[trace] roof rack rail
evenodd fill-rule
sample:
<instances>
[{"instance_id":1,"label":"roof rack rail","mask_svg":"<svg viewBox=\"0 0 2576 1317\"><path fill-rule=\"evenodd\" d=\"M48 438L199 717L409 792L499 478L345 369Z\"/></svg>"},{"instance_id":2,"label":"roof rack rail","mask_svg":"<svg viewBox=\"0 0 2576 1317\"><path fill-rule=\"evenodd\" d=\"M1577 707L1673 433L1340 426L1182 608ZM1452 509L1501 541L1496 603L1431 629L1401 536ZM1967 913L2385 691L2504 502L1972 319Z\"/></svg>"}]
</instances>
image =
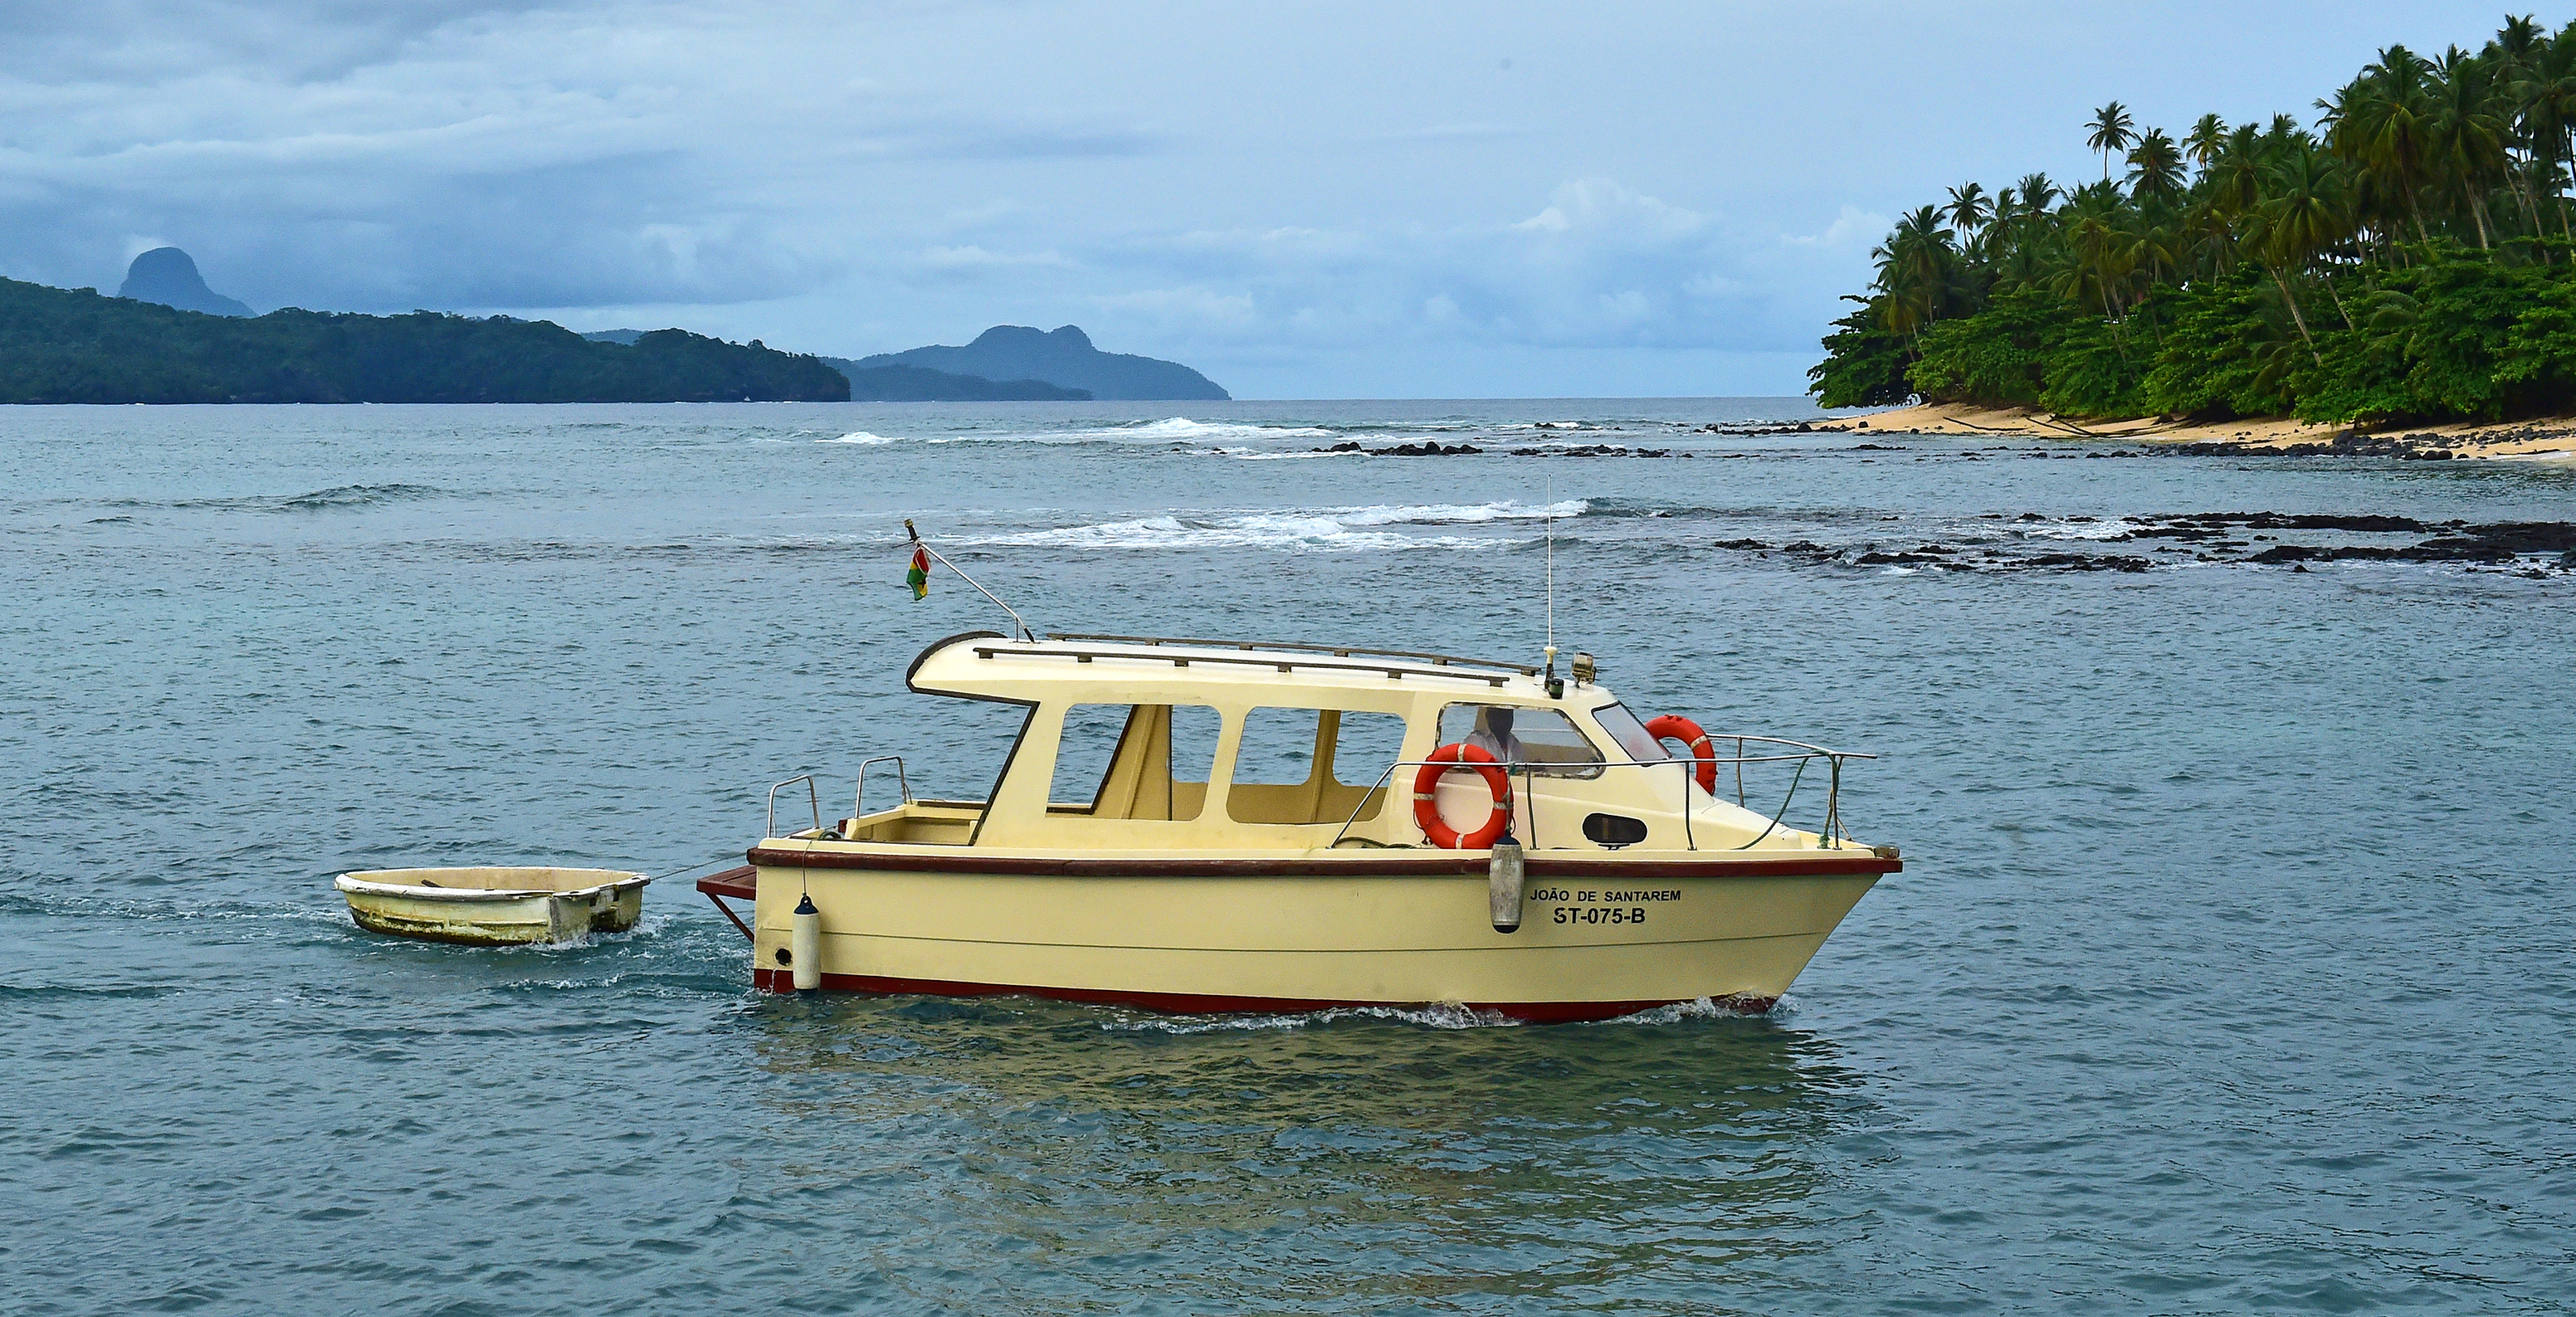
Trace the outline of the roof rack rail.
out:
<instances>
[{"instance_id":1,"label":"roof rack rail","mask_svg":"<svg viewBox=\"0 0 2576 1317\"><path fill-rule=\"evenodd\" d=\"M1328 654L1340 658L1363 656L1420 660L1436 666L1465 666L1514 672L1524 676L1537 676L1540 670L1537 666L1426 652L1338 645L1081 633L1048 633L1046 639L1053 641L1127 643L1153 646L1178 645L1251 651L1269 650Z\"/></svg>"},{"instance_id":2,"label":"roof rack rail","mask_svg":"<svg viewBox=\"0 0 2576 1317\"><path fill-rule=\"evenodd\" d=\"M1171 653L1148 655L1126 650L1024 648L977 644L972 651L980 659L992 659L998 656L1033 658L1070 658L1086 664L1099 658L1163 660L1183 669L1197 663L1275 668L1283 673L1298 669L1374 672L1396 681L1408 676L1480 682L1500 689L1511 679L1500 671L1476 671L1453 664L1430 666L1410 666L1380 662L1348 662L1306 658L1284 653L1200 654Z\"/></svg>"}]
</instances>

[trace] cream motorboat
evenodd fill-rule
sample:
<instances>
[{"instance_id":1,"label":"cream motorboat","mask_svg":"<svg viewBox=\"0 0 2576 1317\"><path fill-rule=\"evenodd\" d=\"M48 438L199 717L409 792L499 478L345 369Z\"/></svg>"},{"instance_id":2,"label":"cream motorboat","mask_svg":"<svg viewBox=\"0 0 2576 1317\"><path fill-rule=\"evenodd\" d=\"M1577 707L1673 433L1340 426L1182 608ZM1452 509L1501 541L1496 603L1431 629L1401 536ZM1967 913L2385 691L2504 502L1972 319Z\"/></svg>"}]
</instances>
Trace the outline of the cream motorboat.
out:
<instances>
[{"instance_id":1,"label":"cream motorboat","mask_svg":"<svg viewBox=\"0 0 2576 1317\"><path fill-rule=\"evenodd\" d=\"M1700 997L1767 1010L1879 876L1901 869L1895 849L1858 844L1840 833L1838 783L1846 754L1771 738L1723 736L1734 757L1676 718L1693 754L1677 758L1576 659L1571 686L1531 667L1395 651L1071 635L1019 640L979 631L932 644L907 673L913 692L1024 706L1027 716L988 800L913 800L869 813L863 764L852 817L826 823L810 777L771 788L772 824L743 867L698 883L752 940L754 985L933 994L1021 993L1181 1012L1448 1003L1534 1021L1598 1019ZM1747 767L1814 780L1820 831L1797 830L1743 802ZM816 826L779 836L777 793L802 783ZM747 926L725 898L754 903Z\"/></svg>"},{"instance_id":2,"label":"cream motorboat","mask_svg":"<svg viewBox=\"0 0 2576 1317\"><path fill-rule=\"evenodd\" d=\"M482 867L478 868L419 868L345 873L335 879L335 887L345 895L355 923L370 931L422 939L482 945L503 945L573 941L594 932L619 932L632 928L640 918L643 887L651 880L639 873L598 869L535 867Z\"/></svg>"}]
</instances>

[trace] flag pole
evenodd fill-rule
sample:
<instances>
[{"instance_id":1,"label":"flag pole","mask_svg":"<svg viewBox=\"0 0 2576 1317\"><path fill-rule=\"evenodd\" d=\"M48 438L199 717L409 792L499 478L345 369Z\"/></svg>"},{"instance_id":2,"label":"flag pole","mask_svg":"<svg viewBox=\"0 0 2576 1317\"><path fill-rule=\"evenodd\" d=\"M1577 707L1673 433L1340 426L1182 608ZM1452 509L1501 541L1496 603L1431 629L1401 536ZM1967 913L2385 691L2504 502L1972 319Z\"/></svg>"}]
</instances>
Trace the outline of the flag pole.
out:
<instances>
[{"instance_id":1,"label":"flag pole","mask_svg":"<svg viewBox=\"0 0 2576 1317\"><path fill-rule=\"evenodd\" d=\"M997 596L928 545L922 538L910 518L906 518L904 524L913 547L949 569L999 607L1012 618L1023 640L1033 642L1036 637L1019 614Z\"/></svg>"}]
</instances>

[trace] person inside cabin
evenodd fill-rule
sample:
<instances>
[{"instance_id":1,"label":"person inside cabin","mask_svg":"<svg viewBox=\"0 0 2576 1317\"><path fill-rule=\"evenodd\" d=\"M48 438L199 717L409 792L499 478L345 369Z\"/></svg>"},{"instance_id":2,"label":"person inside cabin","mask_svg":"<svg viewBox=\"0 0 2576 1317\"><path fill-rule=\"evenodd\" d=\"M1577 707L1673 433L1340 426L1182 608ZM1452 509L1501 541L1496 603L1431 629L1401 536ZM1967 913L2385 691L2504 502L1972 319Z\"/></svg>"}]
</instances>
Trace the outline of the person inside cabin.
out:
<instances>
[{"instance_id":1,"label":"person inside cabin","mask_svg":"<svg viewBox=\"0 0 2576 1317\"><path fill-rule=\"evenodd\" d=\"M1505 706L1484 706L1477 711L1474 728L1465 743L1493 755L1497 760L1507 764L1526 761L1528 757L1520 740L1513 734L1514 710Z\"/></svg>"}]
</instances>

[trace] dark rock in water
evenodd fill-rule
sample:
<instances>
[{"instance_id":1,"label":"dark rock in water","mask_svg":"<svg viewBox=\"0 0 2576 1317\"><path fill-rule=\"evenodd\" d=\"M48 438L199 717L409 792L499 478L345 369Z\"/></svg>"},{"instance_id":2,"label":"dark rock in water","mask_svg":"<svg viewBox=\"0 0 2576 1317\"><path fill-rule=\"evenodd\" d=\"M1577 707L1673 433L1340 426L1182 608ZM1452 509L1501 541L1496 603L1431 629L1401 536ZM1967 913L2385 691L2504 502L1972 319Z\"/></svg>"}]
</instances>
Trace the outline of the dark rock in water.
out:
<instances>
[{"instance_id":1,"label":"dark rock in water","mask_svg":"<svg viewBox=\"0 0 2576 1317\"><path fill-rule=\"evenodd\" d=\"M1723 540L1715 542L1714 547L1736 550L1753 551L1763 550L1769 547L1763 542L1749 538L1742 538L1731 540Z\"/></svg>"},{"instance_id":2,"label":"dark rock in water","mask_svg":"<svg viewBox=\"0 0 2576 1317\"><path fill-rule=\"evenodd\" d=\"M117 296L207 314L235 317L251 317L251 309L240 301L213 292L204 281L194 261L184 250L174 247L161 247L142 253L134 259Z\"/></svg>"},{"instance_id":3,"label":"dark rock in water","mask_svg":"<svg viewBox=\"0 0 2576 1317\"><path fill-rule=\"evenodd\" d=\"M1356 441L1345 441L1326 447L1319 447L1309 451L1320 453L1359 453L1365 451L1364 447Z\"/></svg>"},{"instance_id":4,"label":"dark rock in water","mask_svg":"<svg viewBox=\"0 0 2576 1317\"><path fill-rule=\"evenodd\" d=\"M931 346L859 359L854 367L911 366L996 381L1034 380L1068 389L1084 390L1101 400L1227 400L1231 395L1195 370L1179 364L1140 356L1099 352L1080 328L1069 324L1049 333L1025 326L994 326L967 346Z\"/></svg>"},{"instance_id":5,"label":"dark rock in water","mask_svg":"<svg viewBox=\"0 0 2576 1317\"><path fill-rule=\"evenodd\" d=\"M1403 444L1385 448L1363 450L1374 455L1384 455L1414 457L1424 456L1471 455L1480 453L1484 450L1465 444L1444 446L1435 441L1418 444Z\"/></svg>"},{"instance_id":6,"label":"dark rock in water","mask_svg":"<svg viewBox=\"0 0 2576 1317\"><path fill-rule=\"evenodd\" d=\"M2127 573L2145 573L2152 565L2147 559L2124 555L2094 555L2075 553L2050 553L2019 560L2018 566L2079 571L2115 571Z\"/></svg>"}]
</instances>

